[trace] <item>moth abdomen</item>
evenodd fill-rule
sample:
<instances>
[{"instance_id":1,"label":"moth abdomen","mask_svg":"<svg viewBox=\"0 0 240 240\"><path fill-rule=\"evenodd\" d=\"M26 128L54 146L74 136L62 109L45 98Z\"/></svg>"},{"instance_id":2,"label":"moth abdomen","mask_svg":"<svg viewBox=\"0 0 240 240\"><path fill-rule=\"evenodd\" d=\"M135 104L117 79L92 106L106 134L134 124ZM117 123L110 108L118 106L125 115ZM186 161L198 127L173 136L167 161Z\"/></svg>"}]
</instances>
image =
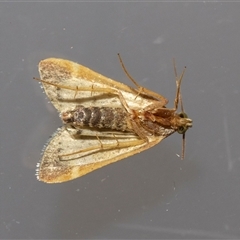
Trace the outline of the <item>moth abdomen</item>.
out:
<instances>
[{"instance_id":1,"label":"moth abdomen","mask_svg":"<svg viewBox=\"0 0 240 240\"><path fill-rule=\"evenodd\" d=\"M109 129L123 131L131 131L131 126L127 112L122 108L104 107L90 107L78 106L73 110L67 111L61 114L62 121L66 124L71 124L77 127L77 126L82 127L88 127L104 129Z\"/></svg>"}]
</instances>

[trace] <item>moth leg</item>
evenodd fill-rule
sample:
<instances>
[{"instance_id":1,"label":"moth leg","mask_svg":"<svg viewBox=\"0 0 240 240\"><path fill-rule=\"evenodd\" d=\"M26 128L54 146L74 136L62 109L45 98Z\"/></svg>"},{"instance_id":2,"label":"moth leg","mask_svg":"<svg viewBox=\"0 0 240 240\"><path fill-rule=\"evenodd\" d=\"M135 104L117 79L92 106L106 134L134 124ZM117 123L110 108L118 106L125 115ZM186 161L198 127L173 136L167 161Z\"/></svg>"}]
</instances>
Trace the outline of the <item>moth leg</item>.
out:
<instances>
[{"instance_id":1,"label":"moth leg","mask_svg":"<svg viewBox=\"0 0 240 240\"><path fill-rule=\"evenodd\" d=\"M143 94L149 97L153 97L158 100L161 105L163 106L167 105L168 101L168 99L167 99L161 95L144 87L140 86L137 90L138 91L138 95L137 96L141 94Z\"/></svg>"},{"instance_id":2,"label":"moth leg","mask_svg":"<svg viewBox=\"0 0 240 240\"><path fill-rule=\"evenodd\" d=\"M113 133L113 138L115 139L117 143L117 147L119 147L119 142L115 135Z\"/></svg>"},{"instance_id":3,"label":"moth leg","mask_svg":"<svg viewBox=\"0 0 240 240\"><path fill-rule=\"evenodd\" d=\"M141 124L137 121L133 121L132 124L133 129L134 131L140 138L141 139L147 142L149 142L148 138L147 137L145 132L143 131L142 130Z\"/></svg>"},{"instance_id":4,"label":"moth leg","mask_svg":"<svg viewBox=\"0 0 240 240\"><path fill-rule=\"evenodd\" d=\"M101 88L92 86L91 91L98 92L110 93L118 96L119 99L121 103L127 112L131 114L132 112L132 111L128 105L126 101L121 92L115 89L109 88Z\"/></svg>"},{"instance_id":5,"label":"moth leg","mask_svg":"<svg viewBox=\"0 0 240 240\"><path fill-rule=\"evenodd\" d=\"M65 128L66 130L73 139L77 139L81 137L80 136L82 135L82 130L80 128L76 128L70 125L65 125Z\"/></svg>"},{"instance_id":6,"label":"moth leg","mask_svg":"<svg viewBox=\"0 0 240 240\"><path fill-rule=\"evenodd\" d=\"M153 103L143 109L143 111L147 111L156 112L154 110L158 111L160 109L166 109L161 103L156 101L156 102Z\"/></svg>"},{"instance_id":7,"label":"moth leg","mask_svg":"<svg viewBox=\"0 0 240 240\"><path fill-rule=\"evenodd\" d=\"M107 93L111 93L115 94L116 92L117 91L112 88L104 88L96 87L95 89L93 84L92 87L82 87L76 86L64 85L56 83L50 82L40 79L34 77L33 79L34 79L45 84L53 86L57 88L60 88L70 90L75 92L74 99L76 96L78 91L87 91L94 92L92 91Z\"/></svg>"},{"instance_id":8,"label":"moth leg","mask_svg":"<svg viewBox=\"0 0 240 240\"><path fill-rule=\"evenodd\" d=\"M79 154L86 153L86 154L91 153L94 151L110 150L113 149L123 148L135 146L138 146L147 142L143 139L128 141L116 141L116 143L104 143L104 142L100 140L100 138L96 136L100 144L85 148L78 151L68 153L64 154L60 154L58 157L63 161L68 161L69 159L64 157L67 157Z\"/></svg>"},{"instance_id":9,"label":"moth leg","mask_svg":"<svg viewBox=\"0 0 240 240\"><path fill-rule=\"evenodd\" d=\"M119 99L121 103L125 109L128 113L132 114L132 111L128 105L126 101L121 92L115 89L109 88L104 88L94 87L94 84L91 88L91 92L99 92L110 93L118 96ZM78 86L76 91L87 91L86 89L80 88L79 90ZM89 87L88 90L89 92Z\"/></svg>"},{"instance_id":10,"label":"moth leg","mask_svg":"<svg viewBox=\"0 0 240 240\"><path fill-rule=\"evenodd\" d=\"M76 86L76 87L69 86L53 83L51 83L47 81L35 78L34 79L43 83L51 85L59 88L71 90L75 92L74 97L75 99L77 94L80 91L100 92L106 93L110 93L118 96L122 104L127 111L128 113L132 113L132 112L123 96L121 92L115 89L111 88L106 88L94 87L94 85L91 86L93 87L80 87Z\"/></svg>"},{"instance_id":11,"label":"moth leg","mask_svg":"<svg viewBox=\"0 0 240 240\"><path fill-rule=\"evenodd\" d=\"M130 74L128 72L123 62L119 53L118 54L119 60L124 71L128 77L134 84L137 88L136 90L138 93L136 97L140 95L141 94L147 95L149 97L153 97L157 99L161 102L162 106L165 106L168 102L168 100L164 97L161 95L146 88L138 84L136 80L134 80Z\"/></svg>"}]
</instances>

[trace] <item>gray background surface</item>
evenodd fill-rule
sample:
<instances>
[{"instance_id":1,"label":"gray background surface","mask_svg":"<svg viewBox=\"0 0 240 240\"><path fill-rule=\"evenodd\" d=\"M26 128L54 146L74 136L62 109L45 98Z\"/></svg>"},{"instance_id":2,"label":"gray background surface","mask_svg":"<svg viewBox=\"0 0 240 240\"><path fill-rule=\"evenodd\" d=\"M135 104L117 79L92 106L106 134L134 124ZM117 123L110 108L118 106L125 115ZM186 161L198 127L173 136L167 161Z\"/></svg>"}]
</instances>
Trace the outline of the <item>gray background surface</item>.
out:
<instances>
[{"instance_id":1,"label":"gray background surface","mask_svg":"<svg viewBox=\"0 0 240 240\"><path fill-rule=\"evenodd\" d=\"M240 147L239 143L240 105L240 3L191 3L187 2L175 3L133 3L45 3L0 3L0 150L0 238L36 238L75 239L86 238L93 239L108 238L225 239L240 238ZM61 124L57 111L49 104L38 83L31 78L38 75L37 65L40 60L49 57L58 57L76 61L118 81L130 84L121 67L117 55L119 51L129 72L139 83L169 98L168 106L172 107L175 93L175 84L172 60L175 56L179 73L187 65L187 70L183 80L182 91L185 110L193 120L193 128L187 132L186 158L183 162L175 155L181 153L181 136L176 133L152 149L101 169L83 177L67 183L51 185L38 182L35 177L35 167L40 158L42 148L48 139Z\"/></svg>"}]
</instances>

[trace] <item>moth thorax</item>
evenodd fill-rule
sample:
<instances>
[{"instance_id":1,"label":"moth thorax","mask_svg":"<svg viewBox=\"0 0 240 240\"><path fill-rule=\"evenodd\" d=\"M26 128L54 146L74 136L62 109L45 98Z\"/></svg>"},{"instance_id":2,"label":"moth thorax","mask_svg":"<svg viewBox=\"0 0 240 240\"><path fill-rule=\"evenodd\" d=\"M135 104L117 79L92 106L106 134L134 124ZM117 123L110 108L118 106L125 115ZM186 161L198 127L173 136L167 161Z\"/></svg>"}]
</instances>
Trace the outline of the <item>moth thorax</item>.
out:
<instances>
[{"instance_id":1,"label":"moth thorax","mask_svg":"<svg viewBox=\"0 0 240 240\"><path fill-rule=\"evenodd\" d=\"M101 107L90 107L78 106L73 110L62 113L61 116L62 119L65 124L69 124L82 127L89 127L105 129L110 129L123 131L127 131L131 129L129 129L128 116L125 110L121 108Z\"/></svg>"}]
</instances>

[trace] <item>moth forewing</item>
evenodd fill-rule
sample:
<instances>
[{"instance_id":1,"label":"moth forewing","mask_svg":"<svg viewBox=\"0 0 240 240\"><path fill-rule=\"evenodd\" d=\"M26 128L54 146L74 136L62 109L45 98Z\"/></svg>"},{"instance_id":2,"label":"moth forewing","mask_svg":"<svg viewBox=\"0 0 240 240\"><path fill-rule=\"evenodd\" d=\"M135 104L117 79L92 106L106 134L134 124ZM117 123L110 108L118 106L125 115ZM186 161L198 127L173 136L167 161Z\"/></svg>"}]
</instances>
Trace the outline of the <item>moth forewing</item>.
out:
<instances>
[{"instance_id":1,"label":"moth forewing","mask_svg":"<svg viewBox=\"0 0 240 240\"><path fill-rule=\"evenodd\" d=\"M66 60L53 58L49 58L41 61L39 64L40 79L46 82L42 82L46 93L52 103L59 112L64 112L75 107L77 103L86 106L100 106L122 107L122 104L116 94L108 93L108 90L115 90L123 95L124 99L128 102L129 107L134 108L149 106L149 97L136 96L138 92L132 88L122 83L115 81L100 74L88 68L73 62ZM103 89L102 93L94 90L98 88ZM168 101L160 95L158 97ZM152 98L151 101L155 101Z\"/></svg>"},{"instance_id":2,"label":"moth forewing","mask_svg":"<svg viewBox=\"0 0 240 240\"><path fill-rule=\"evenodd\" d=\"M134 80L132 80L137 87L136 89L130 87L101 75L87 68L76 63L61 59L50 58L44 60L39 63L39 71L42 84L49 99L59 112L65 126L58 130L50 140L44 151L42 160L37 169L37 176L39 180L49 183L54 183L68 181L84 175L94 170L145 150L155 145L168 136L177 131L184 134L188 127L192 127L192 120L186 117L176 113L178 103L180 96L180 85L183 73L177 82L177 95L175 101L175 108L169 109L165 106L168 100L162 96L138 85Z\"/></svg>"},{"instance_id":3,"label":"moth forewing","mask_svg":"<svg viewBox=\"0 0 240 240\"><path fill-rule=\"evenodd\" d=\"M62 126L54 135L46 147L41 162L38 167L37 172L37 178L41 181L49 183L58 183L71 180L84 175L99 168L127 157L145 150L159 143L164 137L152 138L150 142L148 143L135 136L135 138L129 138L133 141L140 142L136 145L123 148L102 149L96 137L92 138L79 138L75 139L71 137L68 131ZM74 151L88 148L92 146L99 146L99 149L92 151L74 154L71 154L71 151ZM101 139L102 144L110 144L117 143L114 138ZM127 143L131 140L125 137L117 139L119 143ZM70 154L69 156L64 156L64 154Z\"/></svg>"}]
</instances>

